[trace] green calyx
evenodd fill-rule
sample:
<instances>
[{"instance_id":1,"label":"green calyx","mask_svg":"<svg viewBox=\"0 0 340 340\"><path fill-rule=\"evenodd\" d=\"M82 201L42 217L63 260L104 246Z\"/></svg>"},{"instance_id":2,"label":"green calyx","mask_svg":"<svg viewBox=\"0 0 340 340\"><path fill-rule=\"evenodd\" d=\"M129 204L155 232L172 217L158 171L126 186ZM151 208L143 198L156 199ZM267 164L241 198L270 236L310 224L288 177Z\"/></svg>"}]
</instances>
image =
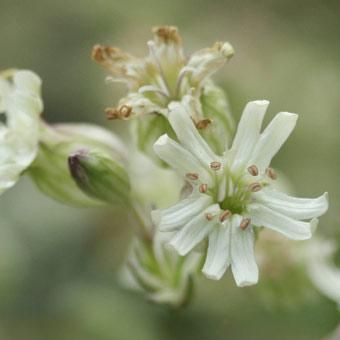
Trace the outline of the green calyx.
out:
<instances>
[{"instance_id":1,"label":"green calyx","mask_svg":"<svg viewBox=\"0 0 340 340\"><path fill-rule=\"evenodd\" d=\"M92 197L110 204L128 204L130 197L130 182L126 170L123 165L105 155L98 152L94 152L81 150L69 156L68 161L70 172L75 182L82 191L90 197Z\"/></svg>"}]
</instances>

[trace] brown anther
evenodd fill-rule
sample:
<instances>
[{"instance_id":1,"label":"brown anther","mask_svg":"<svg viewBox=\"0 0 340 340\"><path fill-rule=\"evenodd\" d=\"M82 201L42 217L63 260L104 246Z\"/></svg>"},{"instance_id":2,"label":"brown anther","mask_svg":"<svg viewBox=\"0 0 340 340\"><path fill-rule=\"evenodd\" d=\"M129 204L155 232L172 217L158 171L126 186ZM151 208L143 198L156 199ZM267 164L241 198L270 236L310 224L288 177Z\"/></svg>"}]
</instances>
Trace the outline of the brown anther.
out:
<instances>
[{"instance_id":1,"label":"brown anther","mask_svg":"<svg viewBox=\"0 0 340 340\"><path fill-rule=\"evenodd\" d=\"M124 119L129 118L132 112L132 107L127 105L122 105L122 106L117 109L118 108L108 108L105 110L107 118L111 120L114 119Z\"/></svg>"},{"instance_id":2,"label":"brown anther","mask_svg":"<svg viewBox=\"0 0 340 340\"><path fill-rule=\"evenodd\" d=\"M119 108L119 112L121 116L121 117L126 118L127 118L131 115L132 111L132 107L127 105L123 105Z\"/></svg>"},{"instance_id":3,"label":"brown anther","mask_svg":"<svg viewBox=\"0 0 340 340\"><path fill-rule=\"evenodd\" d=\"M199 176L197 173L188 173L184 176L190 180L198 180Z\"/></svg>"},{"instance_id":4,"label":"brown anther","mask_svg":"<svg viewBox=\"0 0 340 340\"><path fill-rule=\"evenodd\" d=\"M251 221L250 218L245 218L241 221L240 225L240 228L243 230L245 230L249 225Z\"/></svg>"},{"instance_id":5,"label":"brown anther","mask_svg":"<svg viewBox=\"0 0 340 340\"><path fill-rule=\"evenodd\" d=\"M119 49L114 47L102 45L95 45L92 50L91 55L92 59L98 63L105 67L111 68L114 63L116 62L120 62L128 60L131 56ZM123 74L124 72L124 65L120 65L120 70Z\"/></svg>"},{"instance_id":6,"label":"brown anther","mask_svg":"<svg viewBox=\"0 0 340 340\"><path fill-rule=\"evenodd\" d=\"M247 169L250 175L255 176L257 176L259 173L259 171L256 165L252 165L247 168Z\"/></svg>"},{"instance_id":7,"label":"brown anther","mask_svg":"<svg viewBox=\"0 0 340 340\"><path fill-rule=\"evenodd\" d=\"M159 27L154 27L153 29L153 33L161 40L165 43L173 42L178 44L179 43L181 42L181 39L178 33L178 31L177 27L173 26L161 26Z\"/></svg>"},{"instance_id":8,"label":"brown anther","mask_svg":"<svg viewBox=\"0 0 340 340\"><path fill-rule=\"evenodd\" d=\"M277 175L273 168L268 167L266 170L266 173L269 178L273 180L276 180L277 179Z\"/></svg>"},{"instance_id":9,"label":"brown anther","mask_svg":"<svg viewBox=\"0 0 340 340\"><path fill-rule=\"evenodd\" d=\"M95 45L92 49L91 56L93 60L99 63L101 63L105 61L106 60L105 55L105 47L101 45Z\"/></svg>"},{"instance_id":10,"label":"brown anther","mask_svg":"<svg viewBox=\"0 0 340 340\"><path fill-rule=\"evenodd\" d=\"M200 120L196 123L195 124L196 128L200 130L207 128L212 122L212 120L208 118Z\"/></svg>"},{"instance_id":11,"label":"brown anther","mask_svg":"<svg viewBox=\"0 0 340 340\"><path fill-rule=\"evenodd\" d=\"M261 184L257 182L253 182L255 183L251 183L249 186L249 190L253 192L257 192L261 190L262 188Z\"/></svg>"},{"instance_id":12,"label":"brown anther","mask_svg":"<svg viewBox=\"0 0 340 340\"><path fill-rule=\"evenodd\" d=\"M202 193L206 193L208 188L207 184L201 184L199 187L199 192Z\"/></svg>"},{"instance_id":13,"label":"brown anther","mask_svg":"<svg viewBox=\"0 0 340 340\"><path fill-rule=\"evenodd\" d=\"M110 46L99 45L95 45L92 50L91 56L93 60L101 64L105 63L110 59L111 59L113 54L118 50Z\"/></svg>"},{"instance_id":14,"label":"brown anther","mask_svg":"<svg viewBox=\"0 0 340 340\"><path fill-rule=\"evenodd\" d=\"M120 118L119 113L119 111L115 108L108 108L106 109L105 110L105 111L107 119L111 120L115 119L119 119Z\"/></svg>"},{"instance_id":15,"label":"brown anther","mask_svg":"<svg viewBox=\"0 0 340 340\"><path fill-rule=\"evenodd\" d=\"M205 217L208 221L211 221L213 219L213 215L211 213L207 213L206 212Z\"/></svg>"},{"instance_id":16,"label":"brown anther","mask_svg":"<svg viewBox=\"0 0 340 340\"><path fill-rule=\"evenodd\" d=\"M216 171L220 169L222 165L220 162L216 161L210 163L210 167L211 169Z\"/></svg>"},{"instance_id":17,"label":"brown anther","mask_svg":"<svg viewBox=\"0 0 340 340\"><path fill-rule=\"evenodd\" d=\"M229 210L225 210L220 214L219 218L222 223L224 221L231 216L231 212Z\"/></svg>"}]
</instances>

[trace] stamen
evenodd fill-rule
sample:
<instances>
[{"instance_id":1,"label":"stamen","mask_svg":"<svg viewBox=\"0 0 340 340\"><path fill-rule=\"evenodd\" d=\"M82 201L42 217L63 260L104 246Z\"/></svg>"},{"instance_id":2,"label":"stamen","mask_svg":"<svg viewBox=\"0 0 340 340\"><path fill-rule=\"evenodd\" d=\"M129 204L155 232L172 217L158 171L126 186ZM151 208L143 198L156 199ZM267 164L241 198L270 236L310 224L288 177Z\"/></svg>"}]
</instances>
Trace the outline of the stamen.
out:
<instances>
[{"instance_id":1,"label":"stamen","mask_svg":"<svg viewBox=\"0 0 340 340\"><path fill-rule=\"evenodd\" d=\"M212 120L208 118L200 120L196 123L195 124L196 128L200 130L207 128L212 122Z\"/></svg>"},{"instance_id":2,"label":"stamen","mask_svg":"<svg viewBox=\"0 0 340 340\"><path fill-rule=\"evenodd\" d=\"M199 176L197 173L188 173L185 175L188 179L193 180L198 180Z\"/></svg>"},{"instance_id":3,"label":"stamen","mask_svg":"<svg viewBox=\"0 0 340 340\"><path fill-rule=\"evenodd\" d=\"M111 120L114 119L125 119L131 116L132 111L132 107L128 105L122 105L122 106L117 109L118 108L108 108L105 110L107 118Z\"/></svg>"},{"instance_id":4,"label":"stamen","mask_svg":"<svg viewBox=\"0 0 340 340\"><path fill-rule=\"evenodd\" d=\"M222 212L219 217L220 221L222 222L224 221L231 216L231 212L228 210L226 210Z\"/></svg>"},{"instance_id":5,"label":"stamen","mask_svg":"<svg viewBox=\"0 0 340 340\"><path fill-rule=\"evenodd\" d=\"M247 168L247 169L250 174L250 175L254 176L257 176L259 173L259 171L256 165L252 165Z\"/></svg>"},{"instance_id":6,"label":"stamen","mask_svg":"<svg viewBox=\"0 0 340 340\"><path fill-rule=\"evenodd\" d=\"M131 115L132 109L132 107L127 105L124 105L120 107L119 111L122 117L127 118Z\"/></svg>"},{"instance_id":7,"label":"stamen","mask_svg":"<svg viewBox=\"0 0 340 340\"><path fill-rule=\"evenodd\" d=\"M154 27L153 29L153 33L161 40L165 43L173 42L178 44L181 43L181 39L178 33L178 29L176 27L172 26L163 26L159 27Z\"/></svg>"},{"instance_id":8,"label":"stamen","mask_svg":"<svg viewBox=\"0 0 340 340\"><path fill-rule=\"evenodd\" d=\"M202 193L206 193L208 188L207 184L201 184L199 187L199 192Z\"/></svg>"},{"instance_id":9,"label":"stamen","mask_svg":"<svg viewBox=\"0 0 340 340\"><path fill-rule=\"evenodd\" d=\"M107 118L107 119L112 120L121 118L119 116L118 110L115 108L106 108L105 111Z\"/></svg>"},{"instance_id":10,"label":"stamen","mask_svg":"<svg viewBox=\"0 0 340 340\"><path fill-rule=\"evenodd\" d=\"M216 161L210 163L210 167L211 169L216 171L220 169L222 165L220 162Z\"/></svg>"},{"instance_id":11,"label":"stamen","mask_svg":"<svg viewBox=\"0 0 340 340\"><path fill-rule=\"evenodd\" d=\"M273 180L276 180L277 179L277 175L273 168L268 167L266 170L266 175Z\"/></svg>"},{"instance_id":12,"label":"stamen","mask_svg":"<svg viewBox=\"0 0 340 340\"><path fill-rule=\"evenodd\" d=\"M205 216L208 221L211 221L213 219L213 215L210 213L205 213Z\"/></svg>"},{"instance_id":13,"label":"stamen","mask_svg":"<svg viewBox=\"0 0 340 340\"><path fill-rule=\"evenodd\" d=\"M240 228L243 230L245 230L249 225L251 221L250 218L245 218L241 221L240 225Z\"/></svg>"},{"instance_id":14,"label":"stamen","mask_svg":"<svg viewBox=\"0 0 340 340\"><path fill-rule=\"evenodd\" d=\"M261 190L262 188L261 184L257 182L253 182L255 183L251 183L249 186L249 190L253 192L257 192Z\"/></svg>"},{"instance_id":15,"label":"stamen","mask_svg":"<svg viewBox=\"0 0 340 340\"><path fill-rule=\"evenodd\" d=\"M107 67L111 66L113 62L115 62L125 60L128 58L128 55L122 51L120 49L109 46L101 45L95 45L92 50L91 56L93 60L102 65L105 67Z\"/></svg>"}]
</instances>

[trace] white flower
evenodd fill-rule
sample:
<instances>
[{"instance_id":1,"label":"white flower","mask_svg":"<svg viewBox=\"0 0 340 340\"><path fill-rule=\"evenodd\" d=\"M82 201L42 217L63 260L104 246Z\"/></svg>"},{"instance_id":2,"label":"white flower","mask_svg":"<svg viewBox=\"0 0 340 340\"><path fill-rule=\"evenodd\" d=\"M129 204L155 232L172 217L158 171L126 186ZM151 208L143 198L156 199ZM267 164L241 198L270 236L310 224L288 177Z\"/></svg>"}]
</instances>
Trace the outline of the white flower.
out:
<instances>
[{"instance_id":1,"label":"white flower","mask_svg":"<svg viewBox=\"0 0 340 340\"><path fill-rule=\"evenodd\" d=\"M232 46L228 43L217 42L210 48L206 48L192 54L189 58L185 57L182 46L181 38L176 27L170 26L153 28L154 40L148 42L149 55L144 58L137 58L117 48L99 45L94 46L92 54L93 59L111 72L112 76L108 78L109 81L122 82L128 86L129 94L121 100L117 108L107 108L107 116L112 119L126 119L132 116L157 112L166 115L168 111L167 106L172 100L179 100L186 94L192 93L197 99L201 94L201 88L205 81L222 66L234 53Z\"/></svg>"},{"instance_id":2,"label":"white flower","mask_svg":"<svg viewBox=\"0 0 340 340\"><path fill-rule=\"evenodd\" d=\"M14 185L23 171L31 164L35 157L38 149L39 127L39 116L42 111L43 107L42 101L40 96L41 80L37 75L30 71L23 70L21 71L13 71L8 74L4 73L0 74L0 113L5 114L5 122L0 124L0 194Z\"/></svg>"},{"instance_id":3,"label":"white flower","mask_svg":"<svg viewBox=\"0 0 340 340\"><path fill-rule=\"evenodd\" d=\"M307 248L306 256L307 262L308 273L313 283L318 289L320 292L335 302L340 308L340 268L337 267L332 259L337 249L336 244L334 241L323 239L315 239Z\"/></svg>"},{"instance_id":4,"label":"white flower","mask_svg":"<svg viewBox=\"0 0 340 340\"><path fill-rule=\"evenodd\" d=\"M184 107L178 103L172 103L170 107L169 121L177 136L179 143L171 139L166 135L161 136L154 145L154 149L158 156L179 172L194 187L191 195L169 209L153 211L153 219L162 231L178 231L169 243L182 255L186 255L197 245L207 237L209 242L205 263L202 270L207 277L214 279L220 279L230 265L238 287L254 284L258 281L258 270L254 254L254 228L263 226L275 230L292 239L303 240L311 237L311 226L317 222L316 218L324 213L328 208L327 193L315 199L307 199L291 197L272 188L272 182L277 175L269 166L272 159L295 127L297 115L286 112L279 112L261 134L262 121L269 102L264 100L249 102L244 111L231 147L221 156L215 154L196 129Z\"/></svg>"}]
</instances>

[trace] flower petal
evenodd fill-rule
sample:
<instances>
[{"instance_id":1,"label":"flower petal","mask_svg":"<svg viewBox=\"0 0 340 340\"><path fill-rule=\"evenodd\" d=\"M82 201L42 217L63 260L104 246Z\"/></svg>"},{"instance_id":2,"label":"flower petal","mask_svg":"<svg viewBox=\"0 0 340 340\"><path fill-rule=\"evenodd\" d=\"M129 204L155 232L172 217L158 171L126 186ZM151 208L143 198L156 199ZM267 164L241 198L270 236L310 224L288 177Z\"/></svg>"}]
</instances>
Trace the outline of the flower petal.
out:
<instances>
[{"instance_id":1,"label":"flower petal","mask_svg":"<svg viewBox=\"0 0 340 340\"><path fill-rule=\"evenodd\" d=\"M312 236L311 229L313 222L304 222L295 220L261 204L254 203L249 206L249 212L251 219L253 225L259 226L263 226L274 230L284 235L289 238L297 240L303 240L308 239Z\"/></svg>"},{"instance_id":2,"label":"flower petal","mask_svg":"<svg viewBox=\"0 0 340 340\"><path fill-rule=\"evenodd\" d=\"M233 47L227 42L217 42L210 48L206 48L198 51L192 54L188 61L186 68L192 71L192 75L190 81L191 86L195 87L201 82L205 79L210 76L217 71L224 65L227 60L231 58L234 53Z\"/></svg>"},{"instance_id":3,"label":"flower petal","mask_svg":"<svg viewBox=\"0 0 340 340\"><path fill-rule=\"evenodd\" d=\"M160 210L155 210L151 213L153 221L158 227L162 231L171 231L183 226L207 208L212 202L211 196L206 195L196 195L181 201L175 205L169 208Z\"/></svg>"},{"instance_id":4,"label":"flower petal","mask_svg":"<svg viewBox=\"0 0 340 340\"><path fill-rule=\"evenodd\" d=\"M197 158L200 162L208 167L211 162L218 161L220 157L216 156L209 146L205 141L200 135L193 123L188 112L184 108L181 104L174 102L170 104L169 119L170 123L174 130L180 142L185 148L193 153Z\"/></svg>"},{"instance_id":5,"label":"flower petal","mask_svg":"<svg viewBox=\"0 0 340 340\"><path fill-rule=\"evenodd\" d=\"M205 215L209 213L213 215L219 213L220 209L218 203L209 207L204 211L193 219L188 223L178 232L175 235L171 240L169 244L174 247L179 254L183 256L187 254L191 250L205 238L211 231L214 226L217 222L216 219L208 220Z\"/></svg>"},{"instance_id":6,"label":"flower petal","mask_svg":"<svg viewBox=\"0 0 340 340\"><path fill-rule=\"evenodd\" d=\"M231 262L231 266L232 270L237 286L242 287L252 285L258 283L258 268L255 260L254 249L254 233L252 227L248 226L244 231L239 227L242 220L242 217L238 215L234 215L232 219Z\"/></svg>"},{"instance_id":7,"label":"flower petal","mask_svg":"<svg viewBox=\"0 0 340 340\"><path fill-rule=\"evenodd\" d=\"M230 234L231 228L228 220L226 223L216 226L209 236L209 240L208 251L206 259L202 271L206 277L211 279L218 280L222 277L225 272L230 264Z\"/></svg>"},{"instance_id":8,"label":"flower petal","mask_svg":"<svg viewBox=\"0 0 340 340\"><path fill-rule=\"evenodd\" d=\"M187 173L198 173L200 182L205 183L209 185L212 183L212 178L208 171L202 165L190 152L185 149L179 144L170 138L165 134L160 137L155 143L153 147L155 152L161 159L167 163L173 168L178 171L180 175L184 177Z\"/></svg>"},{"instance_id":9,"label":"flower petal","mask_svg":"<svg viewBox=\"0 0 340 340\"><path fill-rule=\"evenodd\" d=\"M258 168L264 172L269 165L272 159L287 139L295 127L298 116L295 114L287 112L282 112L277 114L271 122L266 128L261 135L255 147L249 164L256 164Z\"/></svg>"},{"instance_id":10,"label":"flower petal","mask_svg":"<svg viewBox=\"0 0 340 340\"><path fill-rule=\"evenodd\" d=\"M264 188L264 189L260 191L253 194L253 196L256 200L258 202L278 212L290 217L294 219L302 220L306 219L310 219L321 216L327 211L328 207L328 193L324 193L323 195L319 197L314 199L300 198L293 197L281 192L273 190L268 188Z\"/></svg>"},{"instance_id":11,"label":"flower petal","mask_svg":"<svg viewBox=\"0 0 340 340\"><path fill-rule=\"evenodd\" d=\"M237 170L241 166L245 164L250 158L254 148L259 139L261 126L262 124L263 118L269 104L269 102L265 100L259 100L257 101L253 101L248 103L245 108L242 115L241 119L238 125L237 131L232 146L230 150L230 155L232 158L232 169Z\"/></svg>"}]
</instances>

